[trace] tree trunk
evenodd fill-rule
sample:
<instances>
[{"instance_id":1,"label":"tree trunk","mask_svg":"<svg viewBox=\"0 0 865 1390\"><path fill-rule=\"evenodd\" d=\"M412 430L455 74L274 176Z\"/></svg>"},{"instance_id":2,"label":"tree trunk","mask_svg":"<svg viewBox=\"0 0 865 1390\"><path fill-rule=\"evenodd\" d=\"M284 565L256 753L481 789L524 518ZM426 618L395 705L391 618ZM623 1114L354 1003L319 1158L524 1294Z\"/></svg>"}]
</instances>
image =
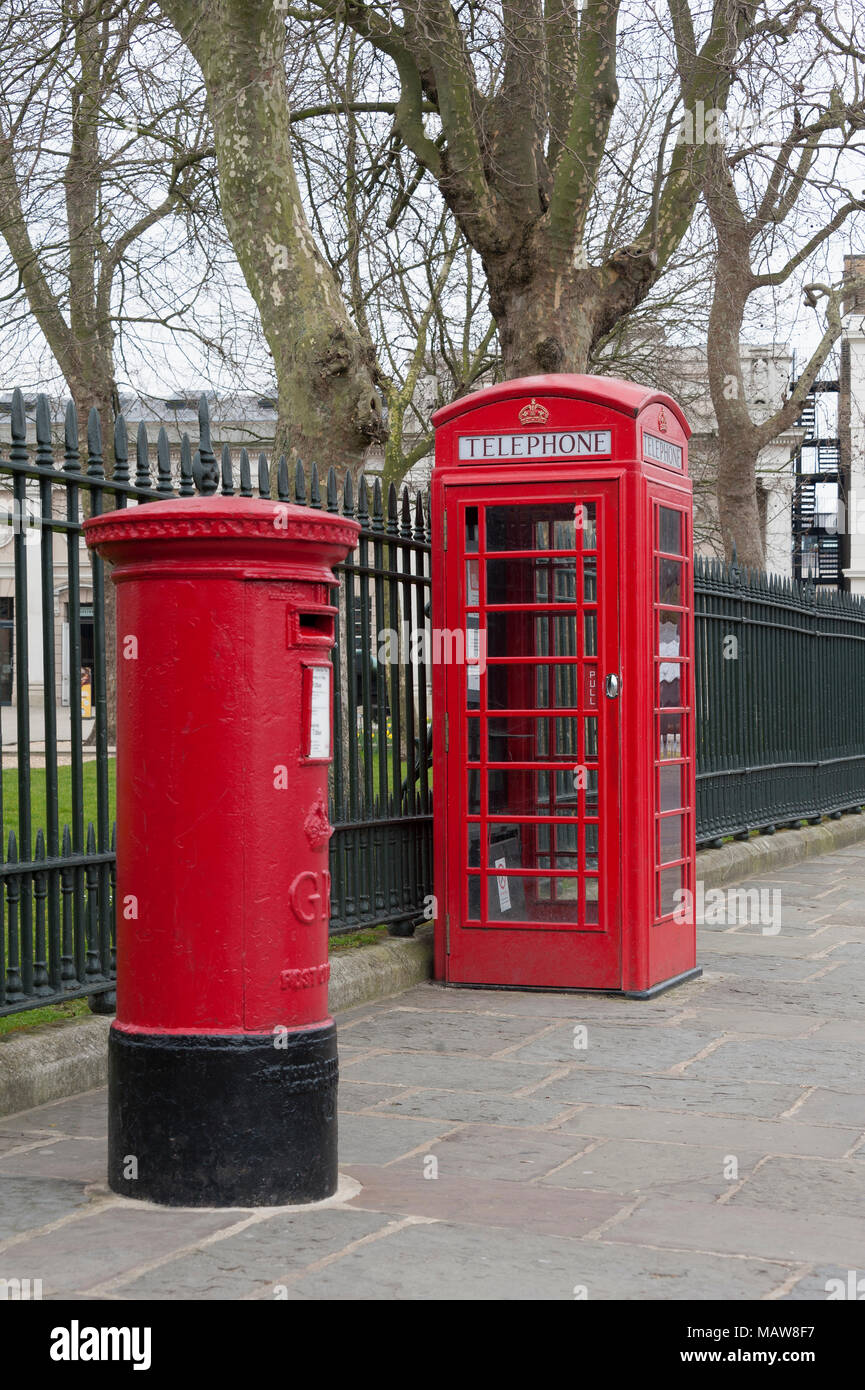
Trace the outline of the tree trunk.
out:
<instances>
[{"instance_id":1,"label":"tree trunk","mask_svg":"<svg viewBox=\"0 0 865 1390\"><path fill-rule=\"evenodd\" d=\"M725 556L728 562L734 558L734 551L740 565L752 569L763 570L765 563L765 542L756 483L756 469L759 450L747 434L730 429L719 435L719 465L717 487L719 520L725 548Z\"/></svg>"},{"instance_id":2,"label":"tree trunk","mask_svg":"<svg viewBox=\"0 0 865 1390\"><path fill-rule=\"evenodd\" d=\"M594 321L598 311L597 286L591 273L566 267L559 270L542 262L535 267L513 265L503 272L493 268L490 278L490 307L498 327L504 373L507 378L550 373L584 373L595 334Z\"/></svg>"},{"instance_id":3,"label":"tree trunk","mask_svg":"<svg viewBox=\"0 0 865 1390\"><path fill-rule=\"evenodd\" d=\"M292 160L290 115L285 80L285 15L272 0L215 0L204 7L186 0L162 0L162 8L180 30L204 75L217 152L222 210L231 240L258 310L275 365L279 412L276 447L304 460L356 471L370 442L384 437L371 351L349 319L336 279L315 244L304 213Z\"/></svg>"}]
</instances>

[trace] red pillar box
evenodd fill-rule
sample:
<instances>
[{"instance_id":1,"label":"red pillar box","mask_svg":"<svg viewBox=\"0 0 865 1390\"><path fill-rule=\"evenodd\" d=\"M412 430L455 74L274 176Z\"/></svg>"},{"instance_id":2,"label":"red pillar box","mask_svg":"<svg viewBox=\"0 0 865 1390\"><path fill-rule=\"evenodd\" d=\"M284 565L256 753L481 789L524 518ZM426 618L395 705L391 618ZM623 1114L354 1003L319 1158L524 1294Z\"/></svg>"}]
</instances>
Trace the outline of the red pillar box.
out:
<instances>
[{"instance_id":1,"label":"red pillar box","mask_svg":"<svg viewBox=\"0 0 865 1390\"><path fill-rule=\"evenodd\" d=\"M695 832L692 555L692 488L687 472L688 423L672 398L624 381L586 376L551 375L507 382L470 395L437 412L433 489L433 618L443 657L433 668L433 694L439 720L434 747L437 978L451 984L619 991L642 998L696 974L693 907Z\"/></svg>"},{"instance_id":2,"label":"red pillar box","mask_svg":"<svg viewBox=\"0 0 865 1390\"><path fill-rule=\"evenodd\" d=\"M211 497L154 503L93 518L85 526L87 543L115 566L118 682L117 1018L110 1033L109 1183L116 1192L172 1205L269 1205L321 1200L336 1188L336 1032L327 1007L329 898L327 773L332 751L333 568L355 544L358 523L318 511L255 499Z\"/></svg>"}]
</instances>

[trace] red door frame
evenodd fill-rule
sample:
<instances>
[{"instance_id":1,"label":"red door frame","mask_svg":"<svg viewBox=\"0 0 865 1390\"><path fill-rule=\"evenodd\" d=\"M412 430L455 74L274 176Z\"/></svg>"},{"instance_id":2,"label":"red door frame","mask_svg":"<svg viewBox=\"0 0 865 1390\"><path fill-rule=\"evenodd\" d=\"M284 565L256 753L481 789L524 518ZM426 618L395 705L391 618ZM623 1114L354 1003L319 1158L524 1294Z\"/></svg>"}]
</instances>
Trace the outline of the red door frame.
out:
<instances>
[{"instance_id":1,"label":"red door frame","mask_svg":"<svg viewBox=\"0 0 865 1390\"><path fill-rule=\"evenodd\" d=\"M563 664L575 666L580 683L572 717L580 727L578 765L593 762L584 752L584 716L597 715L599 804L599 924L569 920L522 922L468 926L468 757L467 666L454 661L444 672L448 722L444 787L436 785L436 796L444 794L453 813L454 834L448 836L444 857L445 882L444 901L446 948L444 978L451 982L539 988L620 989L622 984L620 809L621 803L621 702L604 697L604 677L621 673L619 617L619 483L617 479L587 480L572 477L533 482L529 498L520 482L466 483L458 476L444 486L445 529L450 541L444 567L444 628L466 630L466 573L463 518L465 507L510 506L532 509L551 503L597 503L598 628L596 660L581 651ZM524 813L499 808L501 823L526 825L531 843L539 825L565 823L578 826L580 853L575 880L585 882L586 790L580 789L579 816L525 820ZM479 852L480 917L485 919L487 870L485 850ZM483 694L477 718L479 744L485 744L487 678L479 681ZM514 873L529 892L544 874L544 869ZM478 844L484 843L489 810L480 802ZM549 602L546 612L572 613L573 605ZM550 788L555 785L552 768L571 768L571 762L548 763ZM478 611L484 612L485 580L479 556L481 580ZM576 601L578 620L583 616L585 599L580 585ZM584 673L593 667L595 675L593 700ZM482 755L478 781L482 782L488 758ZM535 719L545 711L531 700ZM533 602L521 611L533 612L539 606ZM581 888L579 913L586 910ZM553 845L550 841L550 866L553 870ZM511 614L522 610L508 605Z\"/></svg>"}]
</instances>

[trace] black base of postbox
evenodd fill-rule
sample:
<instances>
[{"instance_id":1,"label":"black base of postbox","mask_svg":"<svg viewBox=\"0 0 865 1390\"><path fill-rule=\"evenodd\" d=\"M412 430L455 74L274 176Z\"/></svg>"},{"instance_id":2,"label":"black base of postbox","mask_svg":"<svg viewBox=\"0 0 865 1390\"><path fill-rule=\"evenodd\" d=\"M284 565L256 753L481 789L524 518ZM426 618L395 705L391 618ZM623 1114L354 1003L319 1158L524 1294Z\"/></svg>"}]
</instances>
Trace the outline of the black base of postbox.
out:
<instances>
[{"instance_id":1,"label":"black base of postbox","mask_svg":"<svg viewBox=\"0 0 865 1390\"><path fill-rule=\"evenodd\" d=\"M109 1097L108 1186L119 1194L171 1206L268 1206L315 1202L332 1196L337 1186L337 1105L338 1066L335 1024L270 1035L192 1035L129 1033L112 1026L109 1039Z\"/></svg>"}]
</instances>

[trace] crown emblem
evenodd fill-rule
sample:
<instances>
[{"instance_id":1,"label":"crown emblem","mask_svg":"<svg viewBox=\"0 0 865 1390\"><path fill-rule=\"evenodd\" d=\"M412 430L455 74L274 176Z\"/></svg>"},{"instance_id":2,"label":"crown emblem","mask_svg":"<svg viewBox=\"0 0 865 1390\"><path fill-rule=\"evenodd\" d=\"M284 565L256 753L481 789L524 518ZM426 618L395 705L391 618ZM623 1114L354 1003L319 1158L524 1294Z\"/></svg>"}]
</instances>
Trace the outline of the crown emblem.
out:
<instances>
[{"instance_id":1,"label":"crown emblem","mask_svg":"<svg viewBox=\"0 0 865 1390\"><path fill-rule=\"evenodd\" d=\"M666 412L662 406L659 410L657 423L659 431L666 434L668 428Z\"/></svg>"},{"instance_id":2,"label":"crown emblem","mask_svg":"<svg viewBox=\"0 0 865 1390\"><path fill-rule=\"evenodd\" d=\"M542 424L546 422L549 417L549 412L542 404L541 406L533 397L531 402L519 411L519 420L524 424Z\"/></svg>"}]
</instances>

